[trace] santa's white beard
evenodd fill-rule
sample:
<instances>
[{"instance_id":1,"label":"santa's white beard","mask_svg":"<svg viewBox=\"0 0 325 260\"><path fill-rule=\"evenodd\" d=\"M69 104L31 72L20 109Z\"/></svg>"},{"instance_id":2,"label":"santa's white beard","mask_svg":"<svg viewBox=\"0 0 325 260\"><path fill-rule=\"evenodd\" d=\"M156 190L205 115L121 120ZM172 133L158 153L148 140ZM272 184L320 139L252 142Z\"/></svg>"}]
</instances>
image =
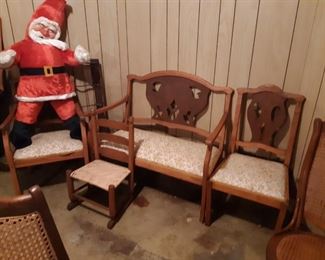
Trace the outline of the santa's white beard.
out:
<instances>
[{"instance_id":1,"label":"santa's white beard","mask_svg":"<svg viewBox=\"0 0 325 260\"><path fill-rule=\"evenodd\" d=\"M33 30L30 30L29 33L30 38L35 42L41 44L50 45L64 51L68 49L68 47L67 43L59 40L55 39L44 38L44 37L41 32Z\"/></svg>"}]
</instances>

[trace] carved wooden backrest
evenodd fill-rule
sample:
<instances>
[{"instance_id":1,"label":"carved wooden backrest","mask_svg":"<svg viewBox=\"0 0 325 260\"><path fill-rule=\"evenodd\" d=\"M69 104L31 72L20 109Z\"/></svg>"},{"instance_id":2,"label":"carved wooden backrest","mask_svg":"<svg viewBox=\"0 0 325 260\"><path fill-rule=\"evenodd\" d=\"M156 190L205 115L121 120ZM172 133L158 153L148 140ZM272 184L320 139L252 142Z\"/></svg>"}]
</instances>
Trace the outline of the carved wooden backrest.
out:
<instances>
[{"instance_id":1,"label":"carved wooden backrest","mask_svg":"<svg viewBox=\"0 0 325 260\"><path fill-rule=\"evenodd\" d=\"M303 103L305 99L303 96L284 92L278 87L274 85L264 85L257 88L241 88L237 89L238 94L238 98L235 115L234 126L232 137L232 145L231 150L233 152L239 148L254 148L274 155L288 165L291 159L292 151L295 141L301 115ZM251 129L251 140L242 140L244 127ZM283 139L288 132L288 140L285 148L278 148L279 144ZM289 109L290 105L295 107L293 114L290 117ZM248 126L244 126L246 118L248 122Z\"/></svg>"},{"instance_id":2,"label":"carved wooden backrest","mask_svg":"<svg viewBox=\"0 0 325 260\"><path fill-rule=\"evenodd\" d=\"M193 75L190 75L182 72L170 71L166 71L164 72L158 72L147 74L146 76L142 77L131 75L131 85L133 84L133 80L137 82L144 83L146 86L146 97L153 111L152 118L169 122L179 123L184 125L195 126L197 121L204 113L208 108L209 98L213 86L209 83Z\"/></svg>"},{"instance_id":3,"label":"carved wooden backrest","mask_svg":"<svg viewBox=\"0 0 325 260\"><path fill-rule=\"evenodd\" d=\"M288 99L282 96L280 92L263 92L259 93L255 93L250 95L251 101L247 109L247 118L252 133L251 142L258 142L266 144L266 145L275 146L275 139L281 131L285 125L289 117L288 112ZM283 137L282 135L280 141Z\"/></svg>"}]
</instances>

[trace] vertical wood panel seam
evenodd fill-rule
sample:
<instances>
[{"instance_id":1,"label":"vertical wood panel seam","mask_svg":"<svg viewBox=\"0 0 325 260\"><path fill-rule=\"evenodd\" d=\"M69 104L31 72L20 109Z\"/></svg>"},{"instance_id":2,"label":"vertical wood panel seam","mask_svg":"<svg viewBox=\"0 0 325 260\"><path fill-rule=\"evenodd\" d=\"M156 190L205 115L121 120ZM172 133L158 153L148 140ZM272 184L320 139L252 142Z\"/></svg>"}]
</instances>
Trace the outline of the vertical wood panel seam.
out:
<instances>
[{"instance_id":1,"label":"vertical wood panel seam","mask_svg":"<svg viewBox=\"0 0 325 260\"><path fill-rule=\"evenodd\" d=\"M298 12L300 4L300 0L298 0L298 2L296 10L295 18L293 27L292 32L291 40L289 48L287 60L286 65L285 72L281 89L283 90L285 85L287 73L290 59L291 55L292 48L293 42L295 31L296 25L298 14Z\"/></svg>"},{"instance_id":2,"label":"vertical wood panel seam","mask_svg":"<svg viewBox=\"0 0 325 260\"><path fill-rule=\"evenodd\" d=\"M166 53L165 66L165 70L167 70L168 66L168 0L166 0L166 40L165 44L166 48L166 52L165 55Z\"/></svg>"},{"instance_id":3,"label":"vertical wood panel seam","mask_svg":"<svg viewBox=\"0 0 325 260\"><path fill-rule=\"evenodd\" d=\"M218 56L219 37L220 24L221 8L221 4L222 0L220 0L219 3L219 7L218 12L219 10L218 17L218 22L217 33L216 46L215 57L214 64L213 81L213 85L215 85L216 66L216 64ZM213 95L211 99L210 112L209 129L210 132L211 130L212 112L213 110Z\"/></svg>"},{"instance_id":4,"label":"vertical wood panel seam","mask_svg":"<svg viewBox=\"0 0 325 260\"><path fill-rule=\"evenodd\" d=\"M222 5L222 0L220 0L219 3L219 8L218 25L217 32L216 47L215 58L214 67L213 80L213 84L215 84L216 67L216 63L218 58L218 54L219 40L220 24L220 20Z\"/></svg>"},{"instance_id":5,"label":"vertical wood panel seam","mask_svg":"<svg viewBox=\"0 0 325 260\"><path fill-rule=\"evenodd\" d=\"M127 55L127 73L129 74L129 48L128 33L128 26L127 11L127 4L126 0L125 1L125 17L126 33L126 41L127 51L126 49Z\"/></svg>"},{"instance_id":6,"label":"vertical wood panel seam","mask_svg":"<svg viewBox=\"0 0 325 260\"><path fill-rule=\"evenodd\" d=\"M151 0L149 0L149 39L150 43L149 44L150 48L149 52L150 50L150 56L149 63L150 61L149 68L151 73L152 71L152 15L151 13L152 9L151 11L152 6L151 4Z\"/></svg>"},{"instance_id":7,"label":"vertical wood panel seam","mask_svg":"<svg viewBox=\"0 0 325 260\"><path fill-rule=\"evenodd\" d=\"M237 0L235 0L234 8L233 13L233 20L231 36L230 48L229 55L228 64L227 77L226 82L226 86L228 86L229 82L229 75L230 67L232 52L234 31L235 20L236 14Z\"/></svg>"},{"instance_id":8,"label":"vertical wood panel seam","mask_svg":"<svg viewBox=\"0 0 325 260\"><path fill-rule=\"evenodd\" d=\"M150 49L150 60L149 58L150 64L149 63L150 68L150 72L152 72L152 41L153 43L152 38L152 9L151 0L149 0L149 33ZM150 106L150 112L152 118L154 113L152 108Z\"/></svg>"},{"instance_id":9,"label":"vertical wood panel seam","mask_svg":"<svg viewBox=\"0 0 325 260\"><path fill-rule=\"evenodd\" d=\"M323 71L322 78L321 78L318 90L317 97L314 104L312 116L309 125L306 137L304 141L305 141L302 151L302 157L305 153L306 148L307 150L307 140L310 132L313 125L313 121L312 119L314 118L315 114L316 107L319 99L319 97L322 87L324 79L325 71L325 62L323 65ZM298 169L298 175L300 172L300 170L302 166L303 161L301 158Z\"/></svg>"},{"instance_id":10,"label":"vertical wood panel seam","mask_svg":"<svg viewBox=\"0 0 325 260\"><path fill-rule=\"evenodd\" d=\"M256 39L257 30L258 26L259 16L260 8L260 4L261 0L259 0L258 5L256 19L255 28L253 44L251 54L250 68L249 69L248 80L246 88L248 88L250 84L251 74L252 67L254 56L255 45Z\"/></svg>"},{"instance_id":11,"label":"vertical wood panel seam","mask_svg":"<svg viewBox=\"0 0 325 260\"><path fill-rule=\"evenodd\" d=\"M199 43L200 29L199 31L200 27L200 16L201 4L201 0L199 0L198 16L197 29L197 34L196 49L196 54L195 69L195 75L197 75L197 71L198 55L198 49Z\"/></svg>"},{"instance_id":12,"label":"vertical wood panel seam","mask_svg":"<svg viewBox=\"0 0 325 260\"><path fill-rule=\"evenodd\" d=\"M11 30L11 33L13 38L13 42L16 42L15 37L13 31L13 29L11 17L9 9L8 3L7 1L9 0L6 0L6 3L5 1L7 10L9 21L10 26Z\"/></svg>"},{"instance_id":13,"label":"vertical wood panel seam","mask_svg":"<svg viewBox=\"0 0 325 260\"><path fill-rule=\"evenodd\" d=\"M85 22L87 37L87 49L90 50L90 46L89 35L89 30L87 18L87 12L86 7L85 0L83 0L84 12L85 18Z\"/></svg>"},{"instance_id":14,"label":"vertical wood panel seam","mask_svg":"<svg viewBox=\"0 0 325 260\"><path fill-rule=\"evenodd\" d=\"M101 55L100 53L101 59L101 61L104 62L103 51L102 37L101 34L102 33L101 26L100 18L99 5L98 0L96 0L97 6L97 12L98 16L96 17L99 19L97 19L99 27L99 35L100 45L100 49ZM105 83L105 81L103 82ZM103 84L105 85L107 84Z\"/></svg>"},{"instance_id":15,"label":"vertical wood panel seam","mask_svg":"<svg viewBox=\"0 0 325 260\"><path fill-rule=\"evenodd\" d=\"M120 63L119 61L120 69L120 82L121 94L123 98L124 92L123 94L122 77L122 71L121 56L120 39L120 34L119 19L118 4L117 0L116 1L116 8L117 22L118 38L119 55L119 57Z\"/></svg>"},{"instance_id":16,"label":"vertical wood panel seam","mask_svg":"<svg viewBox=\"0 0 325 260\"><path fill-rule=\"evenodd\" d=\"M181 15L181 0L179 0L178 16L178 38L177 53L177 70L179 70L179 53L180 45L179 47L180 43L180 31L181 27L180 29Z\"/></svg>"},{"instance_id":17,"label":"vertical wood panel seam","mask_svg":"<svg viewBox=\"0 0 325 260\"><path fill-rule=\"evenodd\" d=\"M118 5L117 0L115 2L116 8L116 12L117 28L117 37L118 49L119 57L119 61L120 81L120 90L121 98L123 97L124 93L123 94L122 77L122 73L121 56L120 39L120 35L119 24Z\"/></svg>"}]
</instances>

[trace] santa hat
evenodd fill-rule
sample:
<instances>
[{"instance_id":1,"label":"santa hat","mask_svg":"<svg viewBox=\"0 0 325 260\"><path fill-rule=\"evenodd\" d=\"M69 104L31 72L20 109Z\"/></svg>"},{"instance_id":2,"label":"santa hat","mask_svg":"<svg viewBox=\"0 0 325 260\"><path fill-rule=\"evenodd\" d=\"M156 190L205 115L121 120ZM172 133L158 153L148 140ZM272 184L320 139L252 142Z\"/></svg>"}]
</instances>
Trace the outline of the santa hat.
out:
<instances>
[{"instance_id":1,"label":"santa hat","mask_svg":"<svg viewBox=\"0 0 325 260\"><path fill-rule=\"evenodd\" d=\"M59 38L61 34L61 28L64 24L65 18L65 12L66 0L45 0L35 11L31 19L28 27L27 34L29 34L32 29L33 26L38 23L41 23L47 26L52 26L56 28L57 33L55 37L55 40Z\"/></svg>"},{"instance_id":2,"label":"santa hat","mask_svg":"<svg viewBox=\"0 0 325 260\"><path fill-rule=\"evenodd\" d=\"M36 10L33 15L31 19L32 20L33 20L39 17L45 17L51 21L56 22L60 28L61 27L62 27L64 23L65 17L65 12L66 0L45 0Z\"/></svg>"}]
</instances>

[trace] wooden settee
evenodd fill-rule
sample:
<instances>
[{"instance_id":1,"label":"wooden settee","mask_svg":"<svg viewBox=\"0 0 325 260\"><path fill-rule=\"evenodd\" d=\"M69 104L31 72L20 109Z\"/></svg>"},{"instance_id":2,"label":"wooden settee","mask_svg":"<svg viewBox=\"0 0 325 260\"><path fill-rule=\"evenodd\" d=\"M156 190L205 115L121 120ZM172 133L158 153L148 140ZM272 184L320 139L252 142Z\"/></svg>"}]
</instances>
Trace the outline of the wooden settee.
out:
<instances>
[{"instance_id":1,"label":"wooden settee","mask_svg":"<svg viewBox=\"0 0 325 260\"><path fill-rule=\"evenodd\" d=\"M128 84L127 95L121 100L115 103L97 110L93 113L99 116L104 113L111 113L115 110L121 111L121 105L123 109L123 122L132 121L134 127L135 165L156 172L173 177L180 180L202 186L205 180L216 167L218 162L223 157L227 133L226 129L233 90L227 87L217 87L197 76L177 71L158 71L142 76L128 75ZM110 134L106 134L106 140L98 146L109 150L109 156L115 160L126 161L119 153L126 149L122 136L127 138L127 132L119 129L120 124L110 118ZM205 195L202 193L200 221L204 220ZM205 117L207 123L199 120ZM210 121L216 125L209 125Z\"/></svg>"}]
</instances>

